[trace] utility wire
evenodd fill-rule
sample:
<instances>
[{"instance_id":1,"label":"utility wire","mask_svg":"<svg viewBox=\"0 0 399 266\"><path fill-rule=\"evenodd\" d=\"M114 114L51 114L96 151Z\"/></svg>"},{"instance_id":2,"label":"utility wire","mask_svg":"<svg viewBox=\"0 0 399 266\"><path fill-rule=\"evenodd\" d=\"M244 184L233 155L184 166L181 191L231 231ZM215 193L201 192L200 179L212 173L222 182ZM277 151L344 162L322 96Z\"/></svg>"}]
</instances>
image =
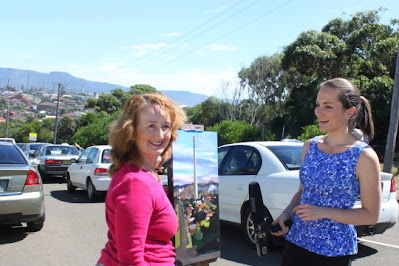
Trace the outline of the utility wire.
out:
<instances>
[{"instance_id":1,"label":"utility wire","mask_svg":"<svg viewBox=\"0 0 399 266\"><path fill-rule=\"evenodd\" d=\"M198 29L207 24L211 21L225 13L229 10L230 10L239 4L244 1L241 1L237 3L228 9L216 16L209 20L192 30L175 40L170 43L156 52L152 53L147 57L143 57L144 63L151 62L152 60L153 59L163 55L169 52L194 39L203 34L216 27L235 16L256 4L257 3L261 1L262 0L258 0L243 8L229 16L223 20L209 27L197 34L187 40L184 40L184 42L175 46L169 47L169 45L178 41L189 35L191 33ZM136 65L138 62L143 61L143 60L138 59L140 60L135 61ZM131 64L130 63L130 62L123 66L125 67ZM123 69L119 71L128 71L125 69ZM168 49L166 51L162 51L166 49ZM111 82L115 80L111 80L110 82Z\"/></svg>"},{"instance_id":2,"label":"utility wire","mask_svg":"<svg viewBox=\"0 0 399 266\"><path fill-rule=\"evenodd\" d=\"M245 24L221 36L197 48L193 49L179 57L176 58L168 61L164 63L159 64L151 68L149 68L143 71L142 72L146 73L163 65L169 63L177 61L184 57L209 45L241 29L271 13L281 8L294 0L289 0L273 9L259 16Z\"/></svg>"}]
</instances>

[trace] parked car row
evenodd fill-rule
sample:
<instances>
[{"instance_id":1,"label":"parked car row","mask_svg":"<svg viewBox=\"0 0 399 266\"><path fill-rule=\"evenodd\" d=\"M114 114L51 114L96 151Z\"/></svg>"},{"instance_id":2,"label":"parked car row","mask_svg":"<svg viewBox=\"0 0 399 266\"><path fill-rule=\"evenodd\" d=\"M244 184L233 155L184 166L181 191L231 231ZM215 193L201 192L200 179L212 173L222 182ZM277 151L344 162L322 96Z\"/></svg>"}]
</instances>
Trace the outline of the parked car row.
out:
<instances>
[{"instance_id":1,"label":"parked car row","mask_svg":"<svg viewBox=\"0 0 399 266\"><path fill-rule=\"evenodd\" d=\"M0 141L0 223L11 224L26 222L29 229L36 232L42 228L45 218L45 214L42 178L49 178L53 176L60 176L65 178L68 192L73 192L78 188L86 190L89 200L94 200L98 195L106 193L111 180L107 172L112 163L111 158L111 145L98 145L86 148L81 154L73 145L41 144L34 153L29 152L30 161L26 154L12 142ZM253 244L255 229L250 212L248 189L250 183L255 181L259 183L263 197L266 214L273 219L277 217L288 204L299 185L299 170L301 163L302 142L282 141L247 142L224 145L218 148L219 188L219 207L221 220L239 224L242 228L248 241ZM358 235L380 234L395 224L398 218L398 204L396 200L396 190L393 175L386 173L381 173L382 199L381 211L376 225L364 226L357 226ZM272 245L274 237L267 233L267 241ZM361 207L361 198L356 203L355 208ZM163 185L167 182L165 177Z\"/></svg>"}]
</instances>

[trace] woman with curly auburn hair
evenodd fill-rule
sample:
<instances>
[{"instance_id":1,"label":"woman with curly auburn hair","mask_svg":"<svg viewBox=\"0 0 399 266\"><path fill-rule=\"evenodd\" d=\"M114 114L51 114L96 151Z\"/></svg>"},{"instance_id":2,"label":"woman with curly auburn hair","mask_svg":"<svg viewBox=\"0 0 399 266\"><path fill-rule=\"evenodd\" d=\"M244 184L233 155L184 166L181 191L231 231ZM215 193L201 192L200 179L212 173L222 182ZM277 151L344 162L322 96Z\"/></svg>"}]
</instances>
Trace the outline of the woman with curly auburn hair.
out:
<instances>
[{"instance_id":1,"label":"woman with curly auburn hair","mask_svg":"<svg viewBox=\"0 0 399 266\"><path fill-rule=\"evenodd\" d=\"M156 170L164 162L171 157L171 143L176 140L178 130L184 123L186 116L181 108L165 96L158 94L133 95L125 105L122 116L110 126L109 143L112 147L111 154L113 163L110 168L109 172L112 179L108 190L105 204L106 210L106 219L108 227L108 241L102 251L97 265L174 265L175 261L174 247L171 241L177 230L178 224L174 209L164 191Z\"/></svg>"}]
</instances>

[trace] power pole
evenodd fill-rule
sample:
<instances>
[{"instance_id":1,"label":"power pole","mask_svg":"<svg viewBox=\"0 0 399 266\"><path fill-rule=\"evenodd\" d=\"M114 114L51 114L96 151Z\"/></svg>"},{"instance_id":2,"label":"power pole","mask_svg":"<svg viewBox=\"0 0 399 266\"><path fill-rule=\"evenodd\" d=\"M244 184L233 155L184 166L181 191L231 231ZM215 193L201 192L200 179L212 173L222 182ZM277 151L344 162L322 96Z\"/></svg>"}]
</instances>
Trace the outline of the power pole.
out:
<instances>
[{"instance_id":1,"label":"power pole","mask_svg":"<svg viewBox=\"0 0 399 266\"><path fill-rule=\"evenodd\" d=\"M396 140L398 127L399 109L399 45L398 48L398 52L396 60L396 66L394 82L394 86L392 96L391 110L389 126L385 151L384 160L384 164L383 171L386 172L391 173L395 148L396 146Z\"/></svg>"},{"instance_id":2,"label":"power pole","mask_svg":"<svg viewBox=\"0 0 399 266\"><path fill-rule=\"evenodd\" d=\"M58 85L58 93L56 109L56 118L54 128L54 138L53 143L56 144L57 138L57 132L58 116L58 110L59 106L60 94L62 84L60 82Z\"/></svg>"},{"instance_id":3,"label":"power pole","mask_svg":"<svg viewBox=\"0 0 399 266\"><path fill-rule=\"evenodd\" d=\"M5 137L8 138L8 132L9 116L9 101L7 101L7 106L6 121L6 128Z\"/></svg>"},{"instance_id":4,"label":"power pole","mask_svg":"<svg viewBox=\"0 0 399 266\"><path fill-rule=\"evenodd\" d=\"M27 82L27 86L26 91L30 90L29 89L29 74L28 72Z\"/></svg>"}]
</instances>

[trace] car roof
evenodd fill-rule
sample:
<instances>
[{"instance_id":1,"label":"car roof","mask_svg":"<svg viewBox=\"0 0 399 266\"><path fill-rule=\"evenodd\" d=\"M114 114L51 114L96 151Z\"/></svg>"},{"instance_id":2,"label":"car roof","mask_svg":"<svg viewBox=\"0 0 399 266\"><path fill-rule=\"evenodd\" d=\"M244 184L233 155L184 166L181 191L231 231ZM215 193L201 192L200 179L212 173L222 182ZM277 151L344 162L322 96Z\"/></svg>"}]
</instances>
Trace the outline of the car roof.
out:
<instances>
[{"instance_id":1,"label":"car roof","mask_svg":"<svg viewBox=\"0 0 399 266\"><path fill-rule=\"evenodd\" d=\"M250 141L248 142L243 142L233 143L220 146L222 147L239 145L258 146L259 145L267 147L268 146L303 146L303 143L297 142L276 141Z\"/></svg>"},{"instance_id":2,"label":"car roof","mask_svg":"<svg viewBox=\"0 0 399 266\"><path fill-rule=\"evenodd\" d=\"M92 148L101 148L108 149L112 149L112 146L110 145L92 145L94 146L90 146L85 149Z\"/></svg>"}]
</instances>

